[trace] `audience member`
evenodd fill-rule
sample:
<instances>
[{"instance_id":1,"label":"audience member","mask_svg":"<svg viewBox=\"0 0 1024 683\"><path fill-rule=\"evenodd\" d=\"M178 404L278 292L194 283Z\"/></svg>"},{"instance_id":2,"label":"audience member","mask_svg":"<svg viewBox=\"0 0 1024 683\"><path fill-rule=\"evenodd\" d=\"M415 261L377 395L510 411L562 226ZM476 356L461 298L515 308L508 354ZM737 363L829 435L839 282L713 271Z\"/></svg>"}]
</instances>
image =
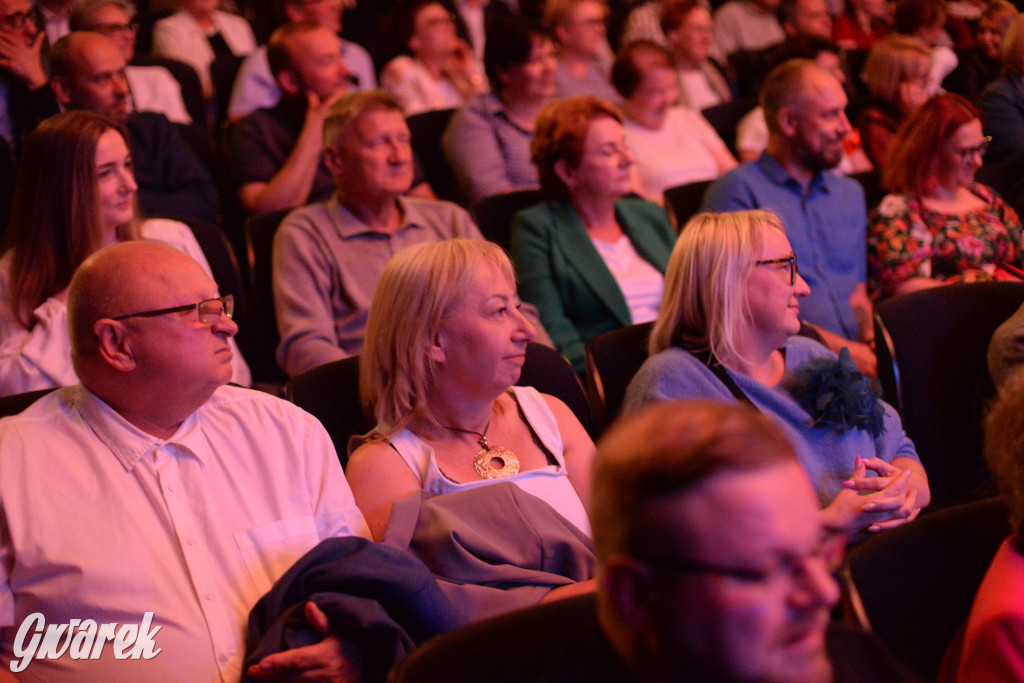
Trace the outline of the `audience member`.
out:
<instances>
[{"instance_id":1,"label":"audience member","mask_svg":"<svg viewBox=\"0 0 1024 683\"><path fill-rule=\"evenodd\" d=\"M839 589L831 575L842 558L842 537L815 515L815 497L787 439L776 424L748 408L708 401L682 401L659 404L616 424L598 446L590 512L598 565L596 594L503 617L439 638L406 660L395 674L396 683L438 683L451 680L487 680L493 683L592 681L635 683L678 681L895 682L915 679L871 634L829 620L829 612L839 600ZM517 633L518 655L499 667L483 655L510 633Z\"/></svg>"},{"instance_id":2,"label":"audience member","mask_svg":"<svg viewBox=\"0 0 1024 683\"><path fill-rule=\"evenodd\" d=\"M977 23L975 39L976 43L972 48L957 50L958 66L942 83L944 89L962 95L972 102L976 101L983 90L1002 75L1001 46L1010 26L1019 13L1016 7L1007 0L990 0L983 9Z\"/></svg>"},{"instance_id":3,"label":"audience member","mask_svg":"<svg viewBox=\"0 0 1024 683\"><path fill-rule=\"evenodd\" d=\"M941 82L957 67L957 57L951 46L956 45L944 28L951 21L946 0L898 0L893 13L894 29L898 34L917 38L927 45L931 52L931 60L926 89L928 97L941 91ZM964 28L967 40L972 42L968 29Z\"/></svg>"},{"instance_id":4,"label":"audience member","mask_svg":"<svg viewBox=\"0 0 1024 683\"><path fill-rule=\"evenodd\" d=\"M347 470L354 495L375 539L382 539L394 502L422 489L441 494L509 481L544 501L587 536L590 530L584 507L589 497L593 444L566 404L529 387L515 387L535 330L518 309L513 266L500 247L492 243L461 239L417 245L399 252L384 270L371 309L365 352L360 360L360 392L365 407L378 419L374 435L352 454Z\"/></svg>"},{"instance_id":5,"label":"audience member","mask_svg":"<svg viewBox=\"0 0 1024 683\"><path fill-rule=\"evenodd\" d=\"M760 50L781 42L786 37L776 16L779 0L728 0L715 11L713 31L716 45L720 53L726 57L741 50Z\"/></svg>"},{"instance_id":6,"label":"audience member","mask_svg":"<svg viewBox=\"0 0 1024 683\"><path fill-rule=\"evenodd\" d=\"M1001 47L1001 55L1005 72L1003 76L989 85L983 92L979 100L979 107L984 114L984 134L992 139L992 145L984 160L990 163L1013 159L1024 151L1024 13L1013 20Z\"/></svg>"},{"instance_id":7,"label":"audience member","mask_svg":"<svg viewBox=\"0 0 1024 683\"><path fill-rule=\"evenodd\" d=\"M491 31L500 31L504 22L510 20L519 13L517 7L528 4L526 0L442 0L448 9L454 14L459 34L469 42L478 60L484 60L486 42Z\"/></svg>"},{"instance_id":8,"label":"audience member","mask_svg":"<svg viewBox=\"0 0 1024 683\"><path fill-rule=\"evenodd\" d=\"M1008 319L999 326L993 335L988 348L987 357L987 363L990 375L995 385L999 387L1016 374L1018 369L1024 365L1024 305Z\"/></svg>"},{"instance_id":9,"label":"audience member","mask_svg":"<svg viewBox=\"0 0 1024 683\"><path fill-rule=\"evenodd\" d=\"M877 168L882 169L899 125L916 110L928 97L927 82L931 61L931 52L925 44L916 38L899 35L890 35L880 40L870 49L861 78L871 94L871 99L867 102L858 119L857 125L866 153L871 161Z\"/></svg>"},{"instance_id":10,"label":"audience member","mask_svg":"<svg viewBox=\"0 0 1024 683\"><path fill-rule=\"evenodd\" d=\"M135 180L138 184L139 201L144 214L152 216L196 218L215 223L219 214L219 203L212 177L196 154L165 116L155 112L129 112L129 86L125 73L126 60L117 46L107 36L90 32L76 32L67 35L54 45L50 55L52 76L51 85L59 103L67 109L83 109L106 116L125 126L128 132Z\"/></svg>"},{"instance_id":11,"label":"audience member","mask_svg":"<svg viewBox=\"0 0 1024 683\"><path fill-rule=\"evenodd\" d=\"M815 36L828 40L832 39L833 23L825 0L780 0L778 8L778 19L787 37L792 37L804 35Z\"/></svg>"},{"instance_id":12,"label":"audience member","mask_svg":"<svg viewBox=\"0 0 1024 683\"><path fill-rule=\"evenodd\" d=\"M142 238L164 242L194 258L209 275L209 266L189 227L181 223L164 219L140 220L136 210L136 190L131 157L123 130L107 119L89 112L68 112L44 121L26 141L0 268L0 395L75 384L78 380L72 367L67 328L67 287L77 266L94 251L111 243ZM251 381L249 370L232 339L234 382L247 386Z\"/></svg>"},{"instance_id":13,"label":"audience member","mask_svg":"<svg viewBox=\"0 0 1024 683\"><path fill-rule=\"evenodd\" d=\"M475 98L454 115L442 139L445 158L469 202L514 190L538 187L536 170L530 161L530 145L537 115L543 105L554 93L557 64L552 39L530 20L519 19L503 25L489 36L484 63L493 92Z\"/></svg>"},{"instance_id":14,"label":"audience member","mask_svg":"<svg viewBox=\"0 0 1024 683\"><path fill-rule=\"evenodd\" d=\"M487 92L488 88L482 65L468 44L457 36L453 17L439 0L406 0L395 7L390 18L391 30L403 53L388 62L381 73L381 87L394 96L407 116L427 111L460 107L474 97Z\"/></svg>"},{"instance_id":15,"label":"audience member","mask_svg":"<svg viewBox=\"0 0 1024 683\"><path fill-rule=\"evenodd\" d=\"M213 62L219 57L235 56L241 58L253 52L257 47L252 28L246 20L239 16L218 10L218 0L177 0L180 8L177 12L156 22L153 31L153 50L155 54L178 60L190 65L196 70L207 98L213 98L214 90L210 69Z\"/></svg>"},{"instance_id":16,"label":"audience member","mask_svg":"<svg viewBox=\"0 0 1024 683\"><path fill-rule=\"evenodd\" d=\"M614 102L620 99L610 82L611 50L606 38L608 9L606 4L600 0L547 0L544 7L544 24L557 41L558 62L555 77L555 97L566 97L590 95Z\"/></svg>"},{"instance_id":17,"label":"audience member","mask_svg":"<svg viewBox=\"0 0 1024 683\"><path fill-rule=\"evenodd\" d=\"M628 411L654 401L695 397L742 401L778 418L796 438L797 452L816 489L827 525L855 535L880 531L911 521L930 500L927 479L912 442L906 437L896 411L875 397L868 378L857 371L845 354L838 359L818 343L800 336L800 304L810 291L797 269L797 260L779 218L764 210L696 216L683 228L666 272L665 295L649 343L650 356L630 383L623 407ZM845 397L858 396L855 409Z\"/></svg>"},{"instance_id":18,"label":"audience member","mask_svg":"<svg viewBox=\"0 0 1024 683\"><path fill-rule=\"evenodd\" d=\"M180 85L166 68L157 65L139 66L130 64L135 56L136 34L137 25L133 22L135 9L129 0L78 0L72 10L70 21L71 29L75 31L90 31L104 34L119 48L126 63L125 72L130 91L129 110L142 111L153 111L163 114L172 122L187 124L192 123L192 118L185 108Z\"/></svg>"},{"instance_id":19,"label":"audience member","mask_svg":"<svg viewBox=\"0 0 1024 683\"><path fill-rule=\"evenodd\" d=\"M894 193L886 196L873 214L869 231L869 274L873 296L882 298L946 284L1003 279L1020 280L1024 259L1024 229L1015 211L992 189L975 181L975 175L989 142L983 135L979 111L961 96L948 93L929 99L899 130L881 179L884 187Z\"/></svg>"},{"instance_id":20,"label":"audience member","mask_svg":"<svg viewBox=\"0 0 1024 683\"><path fill-rule=\"evenodd\" d=\"M732 94L726 68L717 63L711 56L713 46L712 17L709 11L696 0L681 0L667 5L661 16L661 26L673 57L679 80L679 104L697 111L732 100Z\"/></svg>"},{"instance_id":21,"label":"audience member","mask_svg":"<svg viewBox=\"0 0 1024 683\"><path fill-rule=\"evenodd\" d=\"M768 147L757 160L742 165L713 184L705 196L704 207L715 212L759 208L775 211L780 216L796 255L807 267L806 278L811 290L802 307L806 321L813 323L833 353L847 346L861 370L874 375L875 355L869 344L873 339L872 309L866 286L866 231L867 219L863 189L858 182L827 172L839 163L851 128L845 114L847 96L836 78L810 60L792 60L774 69L765 84L761 100L769 131Z\"/></svg>"},{"instance_id":22,"label":"audience member","mask_svg":"<svg viewBox=\"0 0 1024 683\"><path fill-rule=\"evenodd\" d=\"M637 191L648 200L662 203L664 189L678 185L717 178L736 166L736 160L708 121L697 110L674 105L678 98L678 79L671 54L664 48L648 41L640 41L626 46L620 51L612 70L613 83L624 99L625 129L627 143L636 160Z\"/></svg>"},{"instance_id":23,"label":"audience member","mask_svg":"<svg viewBox=\"0 0 1024 683\"><path fill-rule=\"evenodd\" d=\"M409 131L398 102L382 91L362 91L342 98L328 110L323 128L324 160L337 185L335 197L303 207L289 214L275 236L273 259L274 300L281 340L276 357L281 367L291 376L325 363L361 352L371 298L385 264L396 251L409 244L460 237L483 239L467 212L452 203L404 196L413 183L413 163Z\"/></svg>"},{"instance_id":24,"label":"audience member","mask_svg":"<svg viewBox=\"0 0 1024 683\"><path fill-rule=\"evenodd\" d=\"M273 33L267 45L268 63L282 94L278 103L272 107L256 110L231 127L229 135L229 159L243 208L249 213L257 214L292 208L323 199L332 193L334 182L321 157L321 143L324 118L333 103L353 89L351 72L341 55L341 40L328 28L312 23L301 22L284 25Z\"/></svg>"},{"instance_id":25,"label":"audience member","mask_svg":"<svg viewBox=\"0 0 1024 683\"><path fill-rule=\"evenodd\" d=\"M547 201L517 214L512 221L511 252L524 300L535 305L557 349L581 375L584 369L584 343L600 334L636 323L655 319L663 288L663 275L675 236L662 208L637 198L627 198L632 189L632 156L626 148L621 116L611 103L592 97L577 97L550 102L539 114L531 151Z\"/></svg>"},{"instance_id":26,"label":"audience member","mask_svg":"<svg viewBox=\"0 0 1024 683\"><path fill-rule=\"evenodd\" d=\"M801 34L788 38L773 51L773 56L780 64L791 59L810 59L830 73L845 87L847 80L840 49L829 39L809 34ZM737 125L736 146L741 163L757 159L767 146L769 137L763 107L757 106L745 115ZM845 140L842 159L835 168L836 172L843 174L852 174L871 170L873 166L862 149L860 135L853 129Z\"/></svg>"},{"instance_id":27,"label":"audience member","mask_svg":"<svg viewBox=\"0 0 1024 683\"><path fill-rule=\"evenodd\" d=\"M244 60L239 69L232 91L228 109L228 120L239 120L257 109L274 107L281 100L281 90L271 70L267 54L268 49L265 45L258 48ZM289 23L312 23L326 28L336 34L341 34L343 14L346 4L337 0L321 0L314 2L303 0L278 0L282 14ZM359 89L376 89L376 71L372 58L366 50L358 44L342 38L341 43L341 57L356 80L355 87Z\"/></svg>"},{"instance_id":28,"label":"audience member","mask_svg":"<svg viewBox=\"0 0 1024 683\"><path fill-rule=\"evenodd\" d=\"M53 45L58 40L70 32L69 23L71 11L78 0L38 0L34 9L34 13L38 28L45 33L47 45Z\"/></svg>"},{"instance_id":29,"label":"audience member","mask_svg":"<svg viewBox=\"0 0 1024 683\"><path fill-rule=\"evenodd\" d=\"M661 26L661 20L664 9L674 0L646 0L636 4L629 14L619 37L619 45L624 46L639 40L647 40L663 46L669 45Z\"/></svg>"},{"instance_id":30,"label":"audience member","mask_svg":"<svg viewBox=\"0 0 1024 683\"><path fill-rule=\"evenodd\" d=\"M23 674L30 680L240 680L248 611L284 572L322 538L369 533L354 502L328 435L315 419L288 403L261 392L224 386L232 374L230 338L235 334L230 298L219 298L215 284L192 258L166 245L137 240L103 249L86 260L74 275L67 299L73 363L81 384L49 394L19 416L0 420L0 616L0 659L5 669L20 655L12 643L31 615L41 613L49 626L115 622L140 631L141 645L161 654L148 659L115 659L115 642L92 650L100 659L36 658ZM306 669L330 671L341 680L355 680L357 669L315 605L306 608L307 618L324 637L320 643L277 655L249 673L255 678L299 674Z\"/></svg>"},{"instance_id":31,"label":"audience member","mask_svg":"<svg viewBox=\"0 0 1024 683\"><path fill-rule=\"evenodd\" d=\"M1021 607L1021 577L1024 570L1024 556L1021 543L1024 518L1024 472L1020 455L1024 446L1024 376L1017 373L1010 375L986 417L984 427L984 458L997 481L999 489L1008 508L1012 533L998 549L981 584L966 623L959 658L952 658L959 663L958 670L945 672L950 680L966 683L1019 680L1024 674L1024 655L1018 645L1024 632L1024 614Z\"/></svg>"},{"instance_id":32,"label":"audience member","mask_svg":"<svg viewBox=\"0 0 1024 683\"><path fill-rule=\"evenodd\" d=\"M27 0L0 0L0 136L4 137L15 150L19 147L21 139L26 135L43 119L59 111L52 92L47 86L49 78L43 56L46 43L46 34L36 25L32 4Z\"/></svg>"},{"instance_id":33,"label":"audience member","mask_svg":"<svg viewBox=\"0 0 1024 683\"><path fill-rule=\"evenodd\" d=\"M890 22L888 2L884 0L846 0L846 11L834 20L832 37L841 48L847 50L868 50L881 38L890 33Z\"/></svg>"}]
</instances>

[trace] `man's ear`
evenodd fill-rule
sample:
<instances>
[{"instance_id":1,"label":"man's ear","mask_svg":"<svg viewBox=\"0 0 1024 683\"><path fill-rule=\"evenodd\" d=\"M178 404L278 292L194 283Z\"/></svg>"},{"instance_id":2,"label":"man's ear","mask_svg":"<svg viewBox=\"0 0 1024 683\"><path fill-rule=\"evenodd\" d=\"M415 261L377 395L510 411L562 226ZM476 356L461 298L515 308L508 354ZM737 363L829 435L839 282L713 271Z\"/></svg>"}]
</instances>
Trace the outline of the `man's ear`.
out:
<instances>
[{"instance_id":1,"label":"man's ear","mask_svg":"<svg viewBox=\"0 0 1024 683\"><path fill-rule=\"evenodd\" d=\"M70 90L66 81L63 77L57 76L53 76L50 81L50 85L55 95L58 102L62 107L66 108L70 107L72 100Z\"/></svg>"},{"instance_id":2,"label":"man's ear","mask_svg":"<svg viewBox=\"0 0 1024 683\"><path fill-rule=\"evenodd\" d=\"M604 568L602 578L602 591L608 606L612 610L614 618L626 628L635 632L640 632L649 626L651 601L658 598L652 593L653 579L653 571L648 567L627 556L617 555L610 558Z\"/></svg>"},{"instance_id":3,"label":"man's ear","mask_svg":"<svg viewBox=\"0 0 1024 683\"><path fill-rule=\"evenodd\" d=\"M787 137L795 137L800 126L800 120L795 111L791 108L783 107L778 110L777 115L777 122L779 131Z\"/></svg>"},{"instance_id":4,"label":"man's ear","mask_svg":"<svg viewBox=\"0 0 1024 683\"><path fill-rule=\"evenodd\" d=\"M331 175L335 177L342 175L342 168L341 155L334 144L325 147L322 154L324 163Z\"/></svg>"},{"instance_id":5,"label":"man's ear","mask_svg":"<svg viewBox=\"0 0 1024 683\"><path fill-rule=\"evenodd\" d=\"M104 318L97 321L93 327L96 338L99 355L112 367L123 372L134 370L136 366L134 351L127 329L122 322Z\"/></svg>"},{"instance_id":6,"label":"man's ear","mask_svg":"<svg viewBox=\"0 0 1024 683\"><path fill-rule=\"evenodd\" d=\"M302 93L302 84L297 74L289 69L283 69L276 75L276 81L283 92L290 95L296 95Z\"/></svg>"}]
</instances>

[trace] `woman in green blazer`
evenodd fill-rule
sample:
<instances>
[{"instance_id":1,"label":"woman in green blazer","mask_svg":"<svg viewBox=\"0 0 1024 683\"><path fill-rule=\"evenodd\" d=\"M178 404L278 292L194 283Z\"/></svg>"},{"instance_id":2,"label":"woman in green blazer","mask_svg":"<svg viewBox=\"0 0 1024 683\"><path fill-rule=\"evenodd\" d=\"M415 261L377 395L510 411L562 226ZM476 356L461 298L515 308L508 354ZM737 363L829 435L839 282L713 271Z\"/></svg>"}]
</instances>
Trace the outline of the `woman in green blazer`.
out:
<instances>
[{"instance_id":1,"label":"woman in green blazer","mask_svg":"<svg viewBox=\"0 0 1024 683\"><path fill-rule=\"evenodd\" d=\"M584 343L593 337L618 328L655 319L663 286L663 275L676 237L662 208L642 199L626 197L633 192L632 158L625 146L621 116L612 104L591 96L562 99L546 105L538 117L531 152L542 188L550 200L516 214L511 226L511 255L516 266L522 299L538 307L541 321L559 350L580 373L584 368Z\"/></svg>"}]
</instances>

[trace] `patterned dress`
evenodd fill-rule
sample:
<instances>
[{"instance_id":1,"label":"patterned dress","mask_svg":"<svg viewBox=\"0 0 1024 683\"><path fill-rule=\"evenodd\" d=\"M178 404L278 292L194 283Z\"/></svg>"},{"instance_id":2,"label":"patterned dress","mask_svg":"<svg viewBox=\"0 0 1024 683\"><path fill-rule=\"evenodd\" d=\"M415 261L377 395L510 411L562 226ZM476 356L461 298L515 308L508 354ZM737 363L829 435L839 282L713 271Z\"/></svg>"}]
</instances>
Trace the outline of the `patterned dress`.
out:
<instances>
[{"instance_id":1,"label":"patterned dress","mask_svg":"<svg viewBox=\"0 0 1024 683\"><path fill-rule=\"evenodd\" d=\"M976 182L968 188L985 202L984 206L963 214L946 214L927 209L919 197L902 194L888 194L871 216L868 238L869 285L877 298L885 298L893 295L899 285L913 277L925 277L948 283L993 280L998 266L1003 262L1019 267L1024 265L1024 253L1022 249L1022 225L1015 211L991 188Z\"/></svg>"}]
</instances>

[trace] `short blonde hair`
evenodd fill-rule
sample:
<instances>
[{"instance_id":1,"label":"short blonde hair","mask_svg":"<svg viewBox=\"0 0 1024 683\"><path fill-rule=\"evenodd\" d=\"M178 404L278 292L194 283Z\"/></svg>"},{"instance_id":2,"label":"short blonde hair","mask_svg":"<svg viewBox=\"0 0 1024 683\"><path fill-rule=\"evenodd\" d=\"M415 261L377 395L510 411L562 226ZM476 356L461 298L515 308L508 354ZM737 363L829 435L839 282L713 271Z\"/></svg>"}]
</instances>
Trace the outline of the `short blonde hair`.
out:
<instances>
[{"instance_id":1,"label":"short blonde hair","mask_svg":"<svg viewBox=\"0 0 1024 683\"><path fill-rule=\"evenodd\" d=\"M683 229L672 252L666 271L664 293L658 316L649 340L649 352L652 356L676 344L695 351L710 350L717 358L742 357L736 346L738 336L751 319L744 286L754 268L767 229L784 230L780 219L773 213L761 209L728 213L702 213L692 218Z\"/></svg>"},{"instance_id":2,"label":"short blonde hair","mask_svg":"<svg viewBox=\"0 0 1024 683\"><path fill-rule=\"evenodd\" d=\"M931 51L923 41L910 36L892 34L881 39L871 47L862 72L861 78L873 96L888 103L895 103L902 83L926 77L930 67L932 58Z\"/></svg>"},{"instance_id":3,"label":"short blonde hair","mask_svg":"<svg viewBox=\"0 0 1024 683\"><path fill-rule=\"evenodd\" d=\"M471 288L480 268L484 266L492 268L514 286L515 272L507 254L496 244L479 240L452 239L414 245L402 250L390 259L383 272L371 303L366 330L365 346L360 359L360 397L365 411L374 413L378 431L387 436L397 433L415 419L440 427L431 411L430 398L436 367L427 354L447 318Z\"/></svg>"},{"instance_id":4,"label":"short blonde hair","mask_svg":"<svg viewBox=\"0 0 1024 683\"><path fill-rule=\"evenodd\" d=\"M343 96L330 107L324 120L322 136L324 149L333 145L338 135L347 132L356 120L367 112L381 110L402 112L401 106L395 98L385 90L373 90L357 91Z\"/></svg>"},{"instance_id":5,"label":"short blonde hair","mask_svg":"<svg viewBox=\"0 0 1024 683\"><path fill-rule=\"evenodd\" d=\"M1001 46L1001 56L1003 65L1008 71L1020 75L1024 74L1024 14L1020 14L1009 26Z\"/></svg>"}]
</instances>

